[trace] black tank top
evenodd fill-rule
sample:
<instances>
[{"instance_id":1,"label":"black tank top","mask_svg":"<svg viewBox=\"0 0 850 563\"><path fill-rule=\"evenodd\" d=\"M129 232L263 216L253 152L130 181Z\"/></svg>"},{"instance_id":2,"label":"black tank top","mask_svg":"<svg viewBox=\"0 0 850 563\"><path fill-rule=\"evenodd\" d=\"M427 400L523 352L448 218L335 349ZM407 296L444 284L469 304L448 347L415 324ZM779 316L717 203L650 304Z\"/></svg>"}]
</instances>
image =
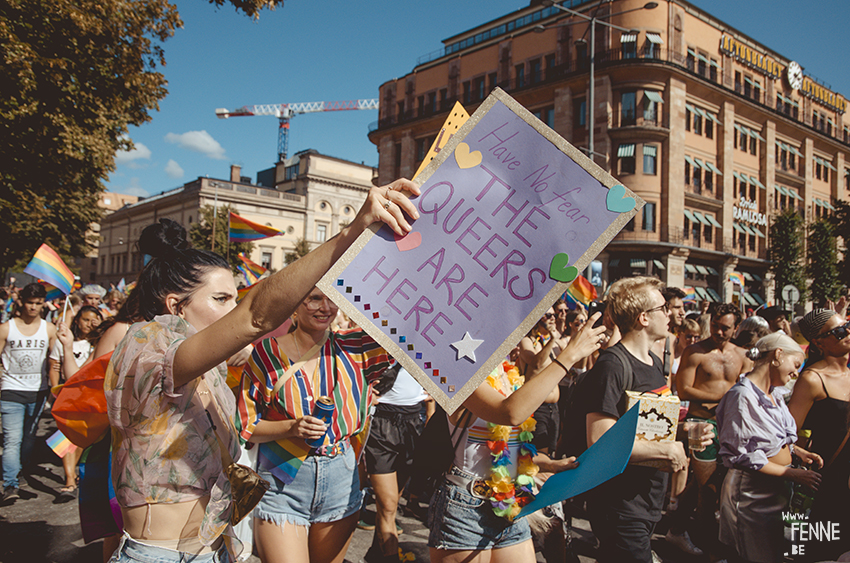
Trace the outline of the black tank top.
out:
<instances>
[{"instance_id":1,"label":"black tank top","mask_svg":"<svg viewBox=\"0 0 850 563\"><path fill-rule=\"evenodd\" d=\"M803 427L811 430L811 440L810 449L823 457L825 463L829 462L844 439L848 430L848 410L850 410L850 402L830 397L822 377L819 373L813 372L820 378L827 397L814 402L806 417Z\"/></svg>"}]
</instances>

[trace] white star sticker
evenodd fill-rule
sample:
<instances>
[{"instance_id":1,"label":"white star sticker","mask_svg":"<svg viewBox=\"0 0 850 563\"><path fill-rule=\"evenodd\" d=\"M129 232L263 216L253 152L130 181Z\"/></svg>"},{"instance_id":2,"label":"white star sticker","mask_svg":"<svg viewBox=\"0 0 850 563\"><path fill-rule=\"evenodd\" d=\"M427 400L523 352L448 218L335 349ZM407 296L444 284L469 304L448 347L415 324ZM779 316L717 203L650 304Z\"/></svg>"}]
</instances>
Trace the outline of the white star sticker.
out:
<instances>
[{"instance_id":1,"label":"white star sticker","mask_svg":"<svg viewBox=\"0 0 850 563\"><path fill-rule=\"evenodd\" d=\"M467 331L463 336L462 340L451 343L450 345L457 350L457 361L464 357L470 358L473 362L476 362L475 349L482 344L485 340L477 340L472 338Z\"/></svg>"}]
</instances>

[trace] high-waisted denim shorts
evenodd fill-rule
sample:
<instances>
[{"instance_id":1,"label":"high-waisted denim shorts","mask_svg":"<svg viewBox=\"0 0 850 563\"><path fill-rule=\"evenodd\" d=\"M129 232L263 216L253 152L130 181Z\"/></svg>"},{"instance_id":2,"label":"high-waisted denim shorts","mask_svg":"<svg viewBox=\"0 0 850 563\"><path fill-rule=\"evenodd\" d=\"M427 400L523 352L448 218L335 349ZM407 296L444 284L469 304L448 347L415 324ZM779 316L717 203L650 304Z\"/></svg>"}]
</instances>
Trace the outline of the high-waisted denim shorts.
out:
<instances>
[{"instance_id":1,"label":"high-waisted denim shorts","mask_svg":"<svg viewBox=\"0 0 850 563\"><path fill-rule=\"evenodd\" d=\"M530 527L525 517L511 522L494 514L489 500L474 496L467 488L444 482L435 492L430 504L428 519L430 530L428 546L439 549L464 550L482 550L504 548L531 539ZM475 477L454 467L450 470L455 474L468 478Z\"/></svg>"},{"instance_id":2,"label":"high-waisted denim shorts","mask_svg":"<svg viewBox=\"0 0 850 563\"><path fill-rule=\"evenodd\" d=\"M252 512L254 517L281 525L286 522L296 525L309 527L311 523L321 523L338 521L359 511L363 499L354 451L346 442L344 453L332 457L322 456L307 456L292 482L287 485L262 468L257 472L272 485Z\"/></svg>"},{"instance_id":3,"label":"high-waisted denim shorts","mask_svg":"<svg viewBox=\"0 0 850 563\"><path fill-rule=\"evenodd\" d=\"M112 556L108 563L231 563L232 560L224 546L214 552L198 555L181 552L174 550L145 544L124 535L118 548Z\"/></svg>"}]
</instances>

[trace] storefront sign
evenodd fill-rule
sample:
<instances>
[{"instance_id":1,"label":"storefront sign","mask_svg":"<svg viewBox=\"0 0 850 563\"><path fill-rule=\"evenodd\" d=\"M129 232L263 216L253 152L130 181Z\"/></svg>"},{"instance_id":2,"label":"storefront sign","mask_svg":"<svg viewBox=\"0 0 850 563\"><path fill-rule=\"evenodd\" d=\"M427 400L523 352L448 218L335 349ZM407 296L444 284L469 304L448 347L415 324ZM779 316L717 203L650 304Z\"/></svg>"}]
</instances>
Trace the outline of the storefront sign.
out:
<instances>
[{"instance_id":1,"label":"storefront sign","mask_svg":"<svg viewBox=\"0 0 850 563\"><path fill-rule=\"evenodd\" d=\"M765 214L758 212L758 204L742 197L739 201L737 206L733 206L733 220L740 220L759 225L767 225L767 218Z\"/></svg>"},{"instance_id":2,"label":"storefront sign","mask_svg":"<svg viewBox=\"0 0 850 563\"><path fill-rule=\"evenodd\" d=\"M785 67L771 58L761 54L755 50L745 45L728 35L724 34L721 39L720 51L747 65L760 71L764 74L775 79L780 78Z\"/></svg>"},{"instance_id":3,"label":"storefront sign","mask_svg":"<svg viewBox=\"0 0 850 563\"><path fill-rule=\"evenodd\" d=\"M808 77L804 77L800 91L802 95L809 97L827 107L836 111L841 114L845 113L847 105L847 101L841 95L834 93L818 84Z\"/></svg>"}]
</instances>

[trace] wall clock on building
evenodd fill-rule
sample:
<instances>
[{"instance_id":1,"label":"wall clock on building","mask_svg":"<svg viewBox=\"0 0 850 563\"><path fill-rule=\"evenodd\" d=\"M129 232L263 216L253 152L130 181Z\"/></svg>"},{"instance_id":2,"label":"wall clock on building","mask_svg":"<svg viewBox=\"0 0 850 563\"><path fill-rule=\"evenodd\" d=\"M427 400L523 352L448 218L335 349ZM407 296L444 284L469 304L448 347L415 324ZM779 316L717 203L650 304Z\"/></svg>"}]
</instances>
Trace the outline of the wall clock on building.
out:
<instances>
[{"instance_id":1,"label":"wall clock on building","mask_svg":"<svg viewBox=\"0 0 850 563\"><path fill-rule=\"evenodd\" d=\"M802 69L798 63L793 61L788 64L786 71L786 76L788 83L792 89L797 90L801 88L803 80L803 73Z\"/></svg>"}]
</instances>

